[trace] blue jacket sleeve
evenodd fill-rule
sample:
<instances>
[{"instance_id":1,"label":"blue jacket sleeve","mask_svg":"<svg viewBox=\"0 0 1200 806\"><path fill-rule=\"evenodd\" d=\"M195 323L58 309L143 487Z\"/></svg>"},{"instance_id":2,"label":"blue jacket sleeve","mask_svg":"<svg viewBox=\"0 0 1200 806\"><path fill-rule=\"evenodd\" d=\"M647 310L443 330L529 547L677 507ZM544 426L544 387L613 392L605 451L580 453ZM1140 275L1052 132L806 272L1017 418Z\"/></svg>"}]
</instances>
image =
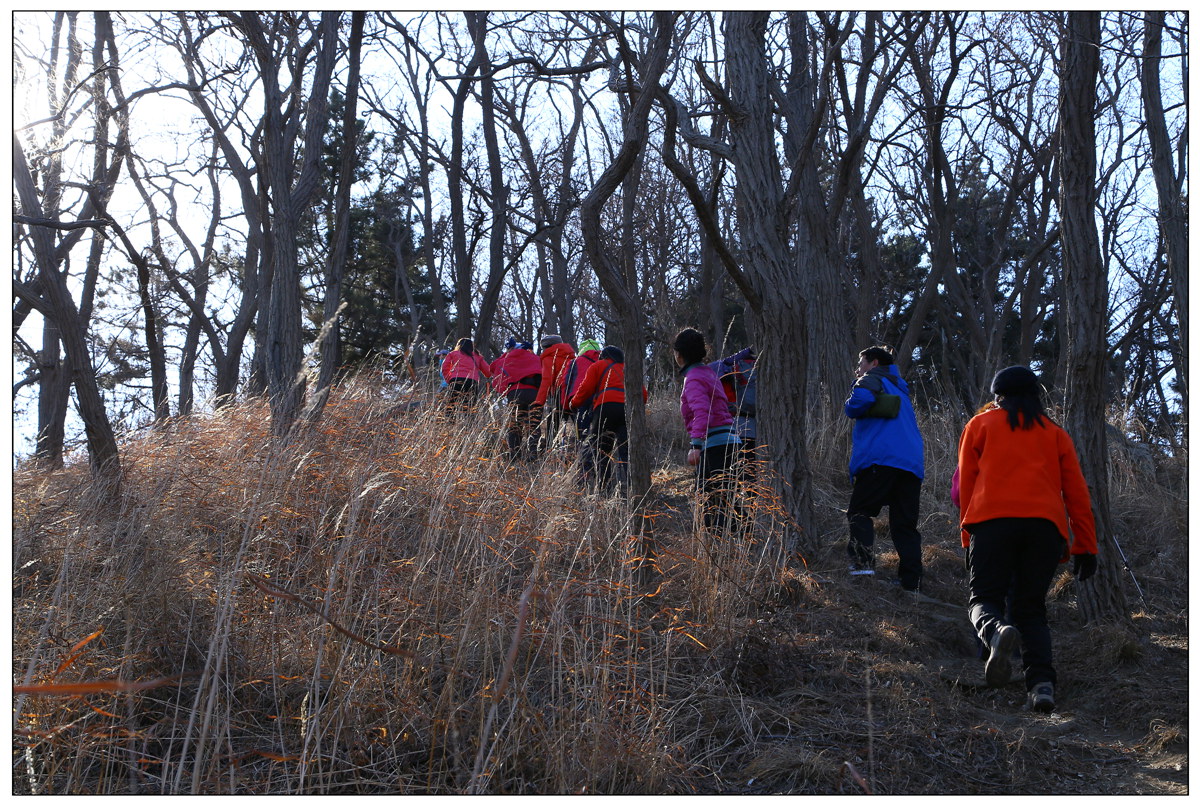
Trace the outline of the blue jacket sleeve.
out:
<instances>
[{"instance_id":1,"label":"blue jacket sleeve","mask_svg":"<svg viewBox=\"0 0 1200 806\"><path fill-rule=\"evenodd\" d=\"M853 388L850 396L847 400L844 407L845 415L850 418L855 419L861 418L869 411L876 401L875 393L857 383Z\"/></svg>"}]
</instances>

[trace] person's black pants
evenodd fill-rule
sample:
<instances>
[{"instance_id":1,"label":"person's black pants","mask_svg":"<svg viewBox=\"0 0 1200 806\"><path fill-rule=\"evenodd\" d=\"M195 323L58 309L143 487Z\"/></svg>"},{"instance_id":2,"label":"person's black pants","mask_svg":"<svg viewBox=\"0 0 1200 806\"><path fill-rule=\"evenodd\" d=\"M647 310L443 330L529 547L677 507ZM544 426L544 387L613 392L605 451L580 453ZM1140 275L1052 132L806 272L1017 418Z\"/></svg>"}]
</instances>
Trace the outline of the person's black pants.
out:
<instances>
[{"instance_id":1,"label":"person's black pants","mask_svg":"<svg viewBox=\"0 0 1200 806\"><path fill-rule=\"evenodd\" d=\"M969 563L969 618L981 641L987 646L998 627L1005 623L1006 598L1010 596L1011 624L1020 632L1022 640L1022 662L1027 690L1042 682L1056 683L1056 674L1053 665L1051 635L1048 623L1045 598L1067 545L1052 521L1036 518L1000 518L969 525L967 529L971 533Z\"/></svg>"},{"instance_id":2,"label":"person's black pants","mask_svg":"<svg viewBox=\"0 0 1200 806\"><path fill-rule=\"evenodd\" d=\"M628 439L624 403L608 402L594 408L592 413L591 428L591 435L594 448L594 459L599 480L603 488L611 490L614 478L621 483L625 483L625 472L628 459Z\"/></svg>"},{"instance_id":3,"label":"person's black pants","mask_svg":"<svg viewBox=\"0 0 1200 806\"><path fill-rule=\"evenodd\" d=\"M701 506L705 527L711 533L722 533L739 519L742 513L737 500L737 480L734 469L735 462L739 455L740 447L737 443L712 446L703 450L696 471L696 487L701 497Z\"/></svg>"},{"instance_id":4,"label":"person's black pants","mask_svg":"<svg viewBox=\"0 0 1200 806\"><path fill-rule=\"evenodd\" d=\"M479 395L478 385L476 380L468 378L457 378L449 381L445 399L446 406L449 411L457 413L463 413L469 411L477 402Z\"/></svg>"},{"instance_id":5,"label":"person's black pants","mask_svg":"<svg viewBox=\"0 0 1200 806\"><path fill-rule=\"evenodd\" d=\"M536 430L535 415L532 405L536 398L537 389L517 388L509 391L506 396L510 404L510 413L506 437L509 459L516 460L521 458L524 452L525 457L530 460L536 459L538 435Z\"/></svg>"},{"instance_id":6,"label":"person's black pants","mask_svg":"<svg viewBox=\"0 0 1200 806\"><path fill-rule=\"evenodd\" d=\"M899 557L898 575L902 586L908 590L917 590L922 574L921 536L917 528L921 483L921 479L911 472L883 465L871 465L854 476L852 492L847 512L850 533L848 551L852 561L863 566L873 567L874 517L878 516L884 506L888 506L891 537Z\"/></svg>"}]
</instances>

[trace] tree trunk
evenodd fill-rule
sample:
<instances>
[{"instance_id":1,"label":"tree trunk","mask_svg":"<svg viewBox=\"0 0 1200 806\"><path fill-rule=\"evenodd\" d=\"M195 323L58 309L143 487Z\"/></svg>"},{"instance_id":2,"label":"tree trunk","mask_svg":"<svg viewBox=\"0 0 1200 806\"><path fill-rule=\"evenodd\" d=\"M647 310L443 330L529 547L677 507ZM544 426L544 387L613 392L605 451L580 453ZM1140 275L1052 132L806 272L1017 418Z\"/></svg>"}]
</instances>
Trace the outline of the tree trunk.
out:
<instances>
[{"instance_id":1,"label":"tree trunk","mask_svg":"<svg viewBox=\"0 0 1200 806\"><path fill-rule=\"evenodd\" d=\"M36 439L35 458L40 466L53 469L62 467L65 438L65 422L70 396L70 376L63 365L60 355L60 340L57 325L53 319L43 318L43 341L39 359L38 429Z\"/></svg>"},{"instance_id":2,"label":"tree trunk","mask_svg":"<svg viewBox=\"0 0 1200 806\"><path fill-rule=\"evenodd\" d=\"M292 140L299 127L300 104L289 104L287 118L283 111L284 96L278 80L279 57L270 43L276 40L265 32L256 12L244 12L239 20L258 62L264 100L262 160L271 207L272 274L267 311L268 319L263 360L274 435L286 436L299 415L304 400L303 349L301 334L301 303L297 232L299 218L317 186L321 138L326 123L327 93L336 55L338 12L322 13L316 67L308 100L303 109L304 134L301 144ZM298 157L300 172L293 182ZM302 71L305 64L299 63L292 69ZM289 24L277 18L278 25Z\"/></svg>"},{"instance_id":3,"label":"tree trunk","mask_svg":"<svg viewBox=\"0 0 1200 806\"><path fill-rule=\"evenodd\" d=\"M632 106L623 117L623 141L614 161L606 168L581 204L580 219L586 253L616 313L618 334L625 352L626 410L629 444L629 492L634 514L634 530L640 541L638 556L650 558L654 552L650 520L644 517L650 486L650 459L647 452L645 406L640 391L644 375L645 317L637 285L630 286L625 269L607 246L600 215L605 204L633 169L646 145L649 114L658 84L666 66L675 20L673 12L656 12L654 38L649 52L644 55ZM624 242L634 237L633 232L625 232L620 239Z\"/></svg>"},{"instance_id":4,"label":"tree trunk","mask_svg":"<svg viewBox=\"0 0 1200 806\"><path fill-rule=\"evenodd\" d=\"M305 412L306 419L313 423L320 418L336 373L340 366L342 354L338 314L342 301L342 285L350 244L350 216L351 194L357 160L357 144L358 140L357 111L361 47L365 20L365 11L353 11L348 56L348 72L342 122L343 140L337 185L334 198L334 219L331 248L326 265L320 350L320 363L315 390Z\"/></svg>"},{"instance_id":5,"label":"tree trunk","mask_svg":"<svg viewBox=\"0 0 1200 806\"><path fill-rule=\"evenodd\" d=\"M1188 268L1189 264L1188 241L1188 214L1184 203L1181 177L1176 177L1173 167L1174 154L1166 124L1160 85L1161 40L1165 16L1163 11L1145 11L1144 16L1144 50L1141 74L1143 103L1158 200L1160 233L1164 244L1173 287L1173 296L1180 332L1185 336L1180 341L1183 359L1175 368L1181 380L1179 386L1183 409L1182 420L1188 423L1188 341L1189 325Z\"/></svg>"},{"instance_id":6,"label":"tree trunk","mask_svg":"<svg viewBox=\"0 0 1200 806\"><path fill-rule=\"evenodd\" d=\"M475 48L474 62L479 65L480 74L479 85L480 89L481 121L487 158L491 200L490 208L489 255L487 279L481 299L476 335L480 344L490 343L497 305L506 269L504 255L504 248L507 231L507 206L509 190L504 181L495 117L494 78L490 57L486 48L487 11L465 12ZM529 339L533 334L524 334Z\"/></svg>"},{"instance_id":7,"label":"tree trunk","mask_svg":"<svg viewBox=\"0 0 1200 806\"><path fill-rule=\"evenodd\" d=\"M804 296L805 281L796 274L796 264L789 249L783 186L772 126L763 125L773 109L766 51L767 12L736 12L725 17L726 58L730 100L734 108L729 127L736 171L735 193L741 242L745 245L744 270L756 290L759 302L753 309L756 340L759 345L760 444L776 472L776 491L797 532L790 530L784 541L786 549L814 550L811 473L808 466L806 408L793 402L808 399L808 303Z\"/></svg>"},{"instance_id":8,"label":"tree trunk","mask_svg":"<svg viewBox=\"0 0 1200 806\"><path fill-rule=\"evenodd\" d=\"M1080 610L1085 622L1129 618L1128 609L1122 585L1121 566L1113 541L1108 486L1105 371L1107 363L1107 273L1101 259L1095 216L1097 205L1095 116L1099 67L1100 13L1068 11L1063 35L1059 100L1059 139L1061 154L1060 212L1062 217L1063 291L1066 325L1066 351L1065 420L1076 446L1085 478L1089 481L1099 546L1099 570L1089 581L1077 585Z\"/></svg>"},{"instance_id":9,"label":"tree trunk","mask_svg":"<svg viewBox=\"0 0 1200 806\"><path fill-rule=\"evenodd\" d=\"M479 68L479 52L477 48L470 63L465 66L454 94L451 116L451 153L447 171L448 190L451 210L451 243L453 258L456 317L455 338L471 337L475 324L472 308L472 282L474 274L467 246L463 183L463 120L466 100L474 74ZM485 346L485 342L477 337L474 342L480 347Z\"/></svg>"},{"instance_id":10,"label":"tree trunk","mask_svg":"<svg viewBox=\"0 0 1200 806\"><path fill-rule=\"evenodd\" d=\"M54 320L66 352L66 368L75 387L80 416L83 420L93 475L99 480L115 483L119 481L121 468L116 440L99 388L88 350L84 323L67 287L66 278L57 268L54 245L50 232L44 227L34 226L31 233L42 287L45 297L43 315ZM45 217L21 144L13 134L13 177L21 210L24 215L40 219Z\"/></svg>"}]
</instances>

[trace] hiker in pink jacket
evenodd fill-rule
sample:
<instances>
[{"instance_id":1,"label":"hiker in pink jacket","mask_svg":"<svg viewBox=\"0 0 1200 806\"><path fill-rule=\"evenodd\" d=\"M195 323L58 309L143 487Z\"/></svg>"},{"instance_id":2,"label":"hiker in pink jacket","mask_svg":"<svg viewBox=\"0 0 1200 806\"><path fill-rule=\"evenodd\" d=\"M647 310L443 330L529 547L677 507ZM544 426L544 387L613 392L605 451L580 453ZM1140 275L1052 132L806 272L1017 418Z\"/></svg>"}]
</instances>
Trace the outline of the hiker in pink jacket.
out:
<instances>
[{"instance_id":1,"label":"hiker in pink jacket","mask_svg":"<svg viewBox=\"0 0 1200 806\"><path fill-rule=\"evenodd\" d=\"M686 328L677 335L673 344L674 356L684 380L680 401L681 415L691 443L687 463L696 467L696 488L700 494L705 526L711 533L722 533L740 514L740 507L736 500L736 484L733 468L741 440L734 431L728 398L717 374L711 367L703 363L707 350L703 334L692 328Z\"/></svg>"},{"instance_id":2,"label":"hiker in pink jacket","mask_svg":"<svg viewBox=\"0 0 1200 806\"><path fill-rule=\"evenodd\" d=\"M446 401L449 410L459 412L469 411L476 403L482 387L482 380L491 376L489 364L475 351L472 339L463 337L457 343L455 349L446 356L441 365L441 373L448 386Z\"/></svg>"}]
</instances>

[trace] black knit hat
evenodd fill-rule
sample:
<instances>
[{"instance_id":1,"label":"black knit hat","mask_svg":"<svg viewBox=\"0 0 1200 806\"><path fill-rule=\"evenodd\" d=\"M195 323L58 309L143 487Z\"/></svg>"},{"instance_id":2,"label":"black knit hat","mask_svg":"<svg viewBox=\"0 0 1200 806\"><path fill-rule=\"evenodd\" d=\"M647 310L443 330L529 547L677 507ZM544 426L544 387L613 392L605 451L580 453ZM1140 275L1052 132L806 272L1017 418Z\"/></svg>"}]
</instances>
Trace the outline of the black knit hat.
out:
<instances>
[{"instance_id":1,"label":"black knit hat","mask_svg":"<svg viewBox=\"0 0 1200 806\"><path fill-rule=\"evenodd\" d=\"M1028 367L1017 365L1003 369L995 375L991 385L991 392L995 395L1013 395L1027 393L1036 393L1039 388L1037 376Z\"/></svg>"}]
</instances>

